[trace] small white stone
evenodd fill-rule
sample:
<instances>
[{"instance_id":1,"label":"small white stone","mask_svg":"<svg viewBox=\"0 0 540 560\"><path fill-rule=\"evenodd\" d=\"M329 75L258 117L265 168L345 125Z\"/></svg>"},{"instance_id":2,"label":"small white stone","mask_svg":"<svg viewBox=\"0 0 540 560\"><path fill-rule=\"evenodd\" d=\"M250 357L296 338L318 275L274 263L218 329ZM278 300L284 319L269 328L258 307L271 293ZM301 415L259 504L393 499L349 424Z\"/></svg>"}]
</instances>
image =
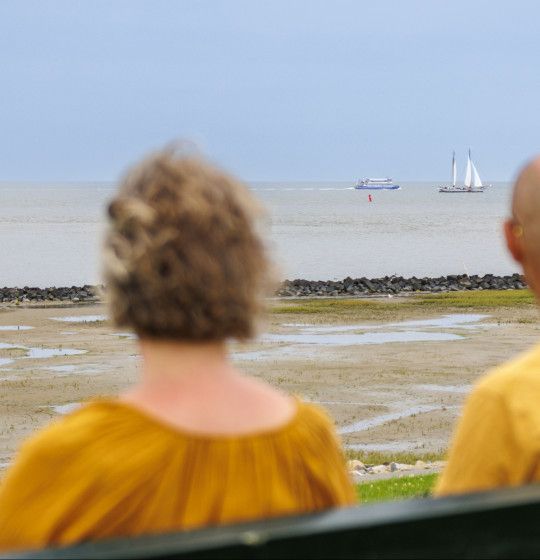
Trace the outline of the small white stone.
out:
<instances>
[{"instance_id":1,"label":"small white stone","mask_svg":"<svg viewBox=\"0 0 540 560\"><path fill-rule=\"evenodd\" d=\"M392 472L399 471L405 471L410 470L414 468L413 466L408 464L396 463L395 462L390 464L390 469Z\"/></svg>"}]
</instances>

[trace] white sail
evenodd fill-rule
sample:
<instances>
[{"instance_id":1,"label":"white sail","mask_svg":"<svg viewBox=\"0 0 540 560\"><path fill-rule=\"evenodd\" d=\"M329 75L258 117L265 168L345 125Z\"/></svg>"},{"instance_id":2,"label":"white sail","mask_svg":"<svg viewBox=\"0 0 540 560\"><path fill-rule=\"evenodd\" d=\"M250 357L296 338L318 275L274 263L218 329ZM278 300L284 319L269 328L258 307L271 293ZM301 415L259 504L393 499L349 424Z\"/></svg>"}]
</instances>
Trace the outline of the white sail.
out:
<instances>
[{"instance_id":1,"label":"white sail","mask_svg":"<svg viewBox=\"0 0 540 560\"><path fill-rule=\"evenodd\" d=\"M456 186L457 175L455 151L453 152L452 163L452 185L439 187L439 192L450 193L483 193L486 187L482 182L477 169L472 160L471 155L471 151L469 148L463 186Z\"/></svg>"},{"instance_id":2,"label":"white sail","mask_svg":"<svg viewBox=\"0 0 540 560\"><path fill-rule=\"evenodd\" d=\"M473 180L473 186L476 187L482 187L483 185L481 179L475 166L473 162L471 162L472 166Z\"/></svg>"},{"instance_id":3,"label":"white sail","mask_svg":"<svg viewBox=\"0 0 540 560\"><path fill-rule=\"evenodd\" d=\"M468 188L472 187L471 186L472 172L472 164L470 156L470 149L469 152L466 169L464 182L464 186Z\"/></svg>"}]
</instances>

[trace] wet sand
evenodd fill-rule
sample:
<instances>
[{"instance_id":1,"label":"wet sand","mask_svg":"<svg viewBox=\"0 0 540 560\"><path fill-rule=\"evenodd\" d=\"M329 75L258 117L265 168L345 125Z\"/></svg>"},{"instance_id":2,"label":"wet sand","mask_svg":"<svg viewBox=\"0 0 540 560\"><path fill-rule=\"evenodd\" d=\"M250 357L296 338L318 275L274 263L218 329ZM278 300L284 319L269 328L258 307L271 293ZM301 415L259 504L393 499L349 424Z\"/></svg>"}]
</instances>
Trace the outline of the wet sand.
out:
<instances>
[{"instance_id":1,"label":"wet sand","mask_svg":"<svg viewBox=\"0 0 540 560\"><path fill-rule=\"evenodd\" d=\"M445 449L453 426L469 389L483 372L523 351L540 339L540 326L536 309L529 306L491 310L469 309L465 311L432 308L397 311L381 320L371 312L358 311L355 316L327 314L277 313L271 315L264 334L256 343L232 346L235 361L242 369L302 398L321 404L334 416L345 445L357 450L394 452L409 451L421 454ZM140 366L134 337L108 325L102 304L78 307L4 308L0 310L0 470L12 461L20 442L34 430L69 411L73 404L96 397L113 395L133 381Z\"/></svg>"}]
</instances>

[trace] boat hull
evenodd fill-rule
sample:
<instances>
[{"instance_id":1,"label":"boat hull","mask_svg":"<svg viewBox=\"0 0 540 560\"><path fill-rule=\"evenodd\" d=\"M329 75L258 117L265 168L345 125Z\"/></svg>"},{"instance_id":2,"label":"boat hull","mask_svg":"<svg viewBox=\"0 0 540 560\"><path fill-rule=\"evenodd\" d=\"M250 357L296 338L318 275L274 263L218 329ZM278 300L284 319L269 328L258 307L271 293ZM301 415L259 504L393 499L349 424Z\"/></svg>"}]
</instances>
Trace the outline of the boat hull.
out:
<instances>
[{"instance_id":1,"label":"boat hull","mask_svg":"<svg viewBox=\"0 0 540 560\"><path fill-rule=\"evenodd\" d=\"M443 187L438 189L440 193L447 193L451 194L460 193L458 194L467 193L483 193L485 189L486 188L470 188L472 189L460 188L455 189L453 188L445 188Z\"/></svg>"}]
</instances>

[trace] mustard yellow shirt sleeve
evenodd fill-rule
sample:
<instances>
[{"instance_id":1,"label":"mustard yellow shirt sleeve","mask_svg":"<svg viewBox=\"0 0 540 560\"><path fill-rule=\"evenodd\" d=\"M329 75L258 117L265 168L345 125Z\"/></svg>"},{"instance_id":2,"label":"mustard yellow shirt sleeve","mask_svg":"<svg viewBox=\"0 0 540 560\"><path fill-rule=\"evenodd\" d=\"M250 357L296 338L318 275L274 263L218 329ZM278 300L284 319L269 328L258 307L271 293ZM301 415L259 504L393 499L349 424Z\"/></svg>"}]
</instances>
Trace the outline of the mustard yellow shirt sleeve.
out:
<instances>
[{"instance_id":1,"label":"mustard yellow shirt sleeve","mask_svg":"<svg viewBox=\"0 0 540 560\"><path fill-rule=\"evenodd\" d=\"M480 386L474 390L466 403L462 417L457 426L449 452L447 465L439 479L435 492L436 496L482 491L513 484L511 476L512 465L519 457L510 417L502 395L486 387Z\"/></svg>"}]
</instances>

